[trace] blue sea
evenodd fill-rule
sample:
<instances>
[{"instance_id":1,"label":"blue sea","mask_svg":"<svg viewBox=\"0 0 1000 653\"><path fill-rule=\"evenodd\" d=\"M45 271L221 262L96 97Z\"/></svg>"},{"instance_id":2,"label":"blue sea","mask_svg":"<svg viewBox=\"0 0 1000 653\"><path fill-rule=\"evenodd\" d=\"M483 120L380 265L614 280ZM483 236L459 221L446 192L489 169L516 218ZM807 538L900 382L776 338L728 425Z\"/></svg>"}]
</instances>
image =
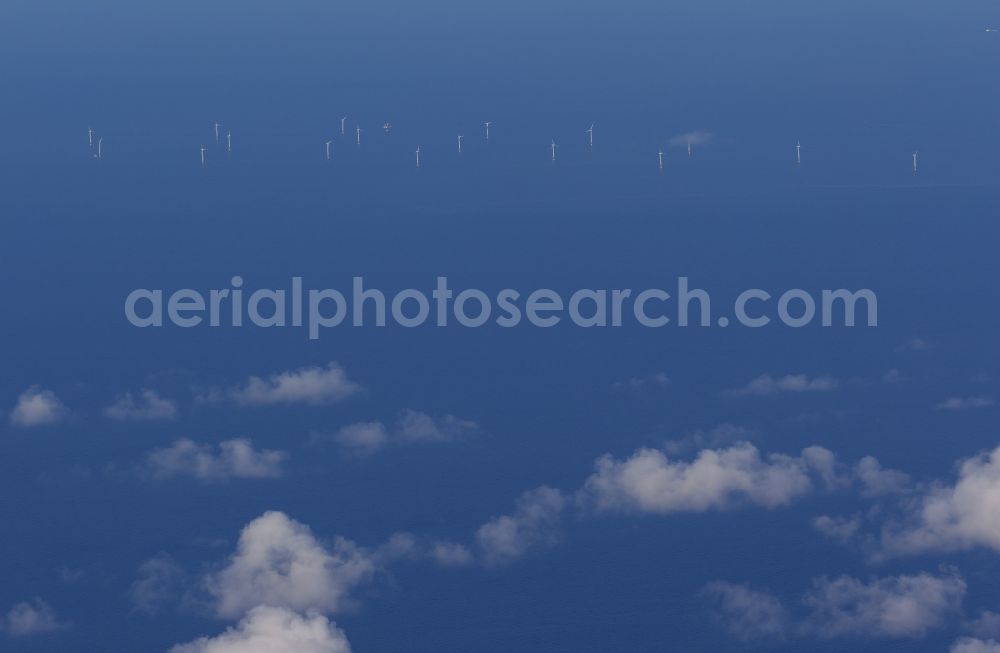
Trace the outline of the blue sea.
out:
<instances>
[{"instance_id":1,"label":"blue sea","mask_svg":"<svg viewBox=\"0 0 1000 653\"><path fill-rule=\"evenodd\" d=\"M267 510L281 510L325 541L339 535L374 549L396 532L464 542L488 519L511 511L520 493L545 484L573 494L605 453L617 458L722 424L740 425L760 451L793 454L817 444L852 462L868 455L923 482L954 483L956 462L997 446L996 410L936 410L947 397L989 397L997 392L1000 138L996 124L998 35L983 29L1000 15L988 2L735 2L731 0L508 3L385 0L289 3L10 0L0 5L3 149L0 159L0 370L0 611L38 596L54 609L60 627L36 636L0 636L0 651L157 652L234 626L193 601L174 600L152 615L135 610L129 595L141 563L164 552L186 571L190 593L233 552L241 528ZM850 494L819 494L777 510L754 507L669 515L569 516L557 543L501 567L444 569L420 559L395 563L357 592L352 607L332 616L358 653L491 652L946 651L978 611L1000 609L996 551L980 548L872 562L814 531L815 515L864 512L866 504ZM303 328L135 328L124 318L125 297L135 288L227 288L235 274L250 288L285 288L296 275L310 287L349 290L355 275L387 293L432 288L441 275L457 290L620 288L674 288L682 275L724 308L743 290L870 288L878 294L878 326L581 328L564 321L554 328L340 326L311 341ZM923 637L738 639L721 627L701 591L720 579L766 590L796 609L816 578L937 573L942 564L958 568L968 585L963 614ZM289 455L282 478L202 483L187 477L149 483L131 471L149 453L181 438L212 444L237 437ZM202 390L335 361L365 390L353 400L323 405L244 406L197 401ZM455 442L396 448L361 458L309 440L356 422L393 421L405 408L476 421L478 434ZM179 406L174 420L120 423L102 415L117 395L152 387ZM34 385L54 392L67 409L63 420L41 428L17 428L7 417L21 393ZM834 378L837 390L756 398L727 393L762 375ZM660 373L670 384L621 389ZM103 138L101 159L87 143L88 127ZM708 133L688 154L683 134Z\"/></svg>"}]
</instances>

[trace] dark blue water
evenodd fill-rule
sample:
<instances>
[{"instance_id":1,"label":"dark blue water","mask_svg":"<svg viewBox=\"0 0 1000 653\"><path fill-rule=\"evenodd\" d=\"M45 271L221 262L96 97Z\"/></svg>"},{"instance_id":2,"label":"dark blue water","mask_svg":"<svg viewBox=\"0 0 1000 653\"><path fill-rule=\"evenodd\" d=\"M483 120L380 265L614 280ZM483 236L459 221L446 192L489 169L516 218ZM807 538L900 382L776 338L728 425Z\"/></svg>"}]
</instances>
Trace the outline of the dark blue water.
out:
<instances>
[{"instance_id":1,"label":"dark blue water","mask_svg":"<svg viewBox=\"0 0 1000 653\"><path fill-rule=\"evenodd\" d=\"M726 2L531 3L265 2L10 2L0 6L4 142L0 252L0 399L5 411L33 383L53 390L73 412L66 423L35 430L2 427L0 446L0 607L42 596L72 628L37 638L2 641L3 651L158 651L227 626L194 610L168 608L154 617L131 613L128 591L141 561L167 551L195 575L225 559L241 527L266 509L283 510L325 538L340 534L374 547L397 530L464 541L482 521L510 509L518 493L544 483L574 491L603 452L619 455L727 421L753 429L761 449L791 453L818 443L852 460L869 453L918 477L950 478L954 461L996 444L994 411L934 411L944 397L993 394L1000 320L995 288L1000 137L995 130L997 47L989 4ZM750 582L795 602L815 576L897 574L957 563L970 581L969 613L996 606L995 560L980 554L900 560L875 568L816 534L808 524L815 514L856 510L848 499L833 497L778 511L569 521L563 543L502 570L441 570L424 563L403 564L365 593L358 611L336 617L357 651L748 651L720 630L696 595L708 580ZM286 287L292 276L347 291L354 274L387 292L432 286L444 274L455 288L670 288L684 275L724 306L745 288L873 288L879 295L879 328L552 328L338 328L311 342L302 329L134 329L123 318L124 297L134 288L222 288L238 273L250 287ZM212 443L237 436L292 454L284 479L205 485L183 479L150 485L126 473L148 451L181 437ZM333 407L247 408L195 404L193 389L336 360L369 392ZM405 407L476 420L483 434L459 444L392 449L360 462L330 447L306 448L309 435L361 420L392 421ZM114 423L100 414L118 393L146 386L178 400L182 417L169 423ZM723 395L763 373L829 375L841 381L837 392L757 400ZM943 651L956 633L948 630L920 642L849 641L852 650ZM668 147L663 174L655 158L669 138L696 129L714 134L692 154ZM662 371L672 379L669 389L621 394L614 382ZM843 651L844 642L791 641L786 650ZM88 126L104 136L104 159L95 161L85 140ZM233 132L233 153L213 141L214 120ZM912 336L934 345L924 352L898 350ZM879 380L892 368L908 381L887 386ZM334 139L333 161L324 161L323 142ZM73 583L60 577L62 568L83 572ZM911 174L912 151L920 150L920 174ZM596 122L592 152L582 131ZM481 133L485 119L495 122L488 144ZM361 148L353 144L353 126L364 127ZM797 140L803 143L803 165L793 164Z\"/></svg>"}]
</instances>

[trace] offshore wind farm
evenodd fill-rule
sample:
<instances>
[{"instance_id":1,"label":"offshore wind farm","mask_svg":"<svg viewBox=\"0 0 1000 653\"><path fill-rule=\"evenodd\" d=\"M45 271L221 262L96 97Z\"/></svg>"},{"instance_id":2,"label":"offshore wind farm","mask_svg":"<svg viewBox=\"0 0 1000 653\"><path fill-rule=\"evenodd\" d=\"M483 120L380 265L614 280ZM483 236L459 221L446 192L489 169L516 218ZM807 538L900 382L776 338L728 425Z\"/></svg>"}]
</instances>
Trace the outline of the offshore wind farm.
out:
<instances>
[{"instance_id":1,"label":"offshore wind farm","mask_svg":"<svg viewBox=\"0 0 1000 653\"><path fill-rule=\"evenodd\" d=\"M649 151L651 163L660 171L665 171L667 162L672 159L667 152L678 149L678 144L683 144L684 158L690 159L694 158L694 146L696 142L703 145L709 143L716 135L700 129L679 134L650 139L651 144ZM583 133L582 146L575 151L577 162L585 162L601 155L600 151L594 152L594 122ZM95 136L94 128L86 128L86 140L94 159L103 159L103 136ZM789 160L793 169L802 166L802 154L803 146L801 140L789 141ZM335 138L329 138L323 142L324 160L333 161L333 150L336 142ZM493 121L482 122L484 128L483 151L488 152ZM201 167L207 167L209 147L201 145L196 149ZM548 159L555 164L559 147L555 139L551 139L548 148ZM220 130L224 125L216 120L210 125L216 144L222 144ZM224 151L232 154L232 130L227 128L225 132ZM362 128L359 123L354 130L354 144L359 150L362 146ZM465 150L465 136L459 132L455 152L461 156ZM910 156L911 171L915 176L918 171L918 152L914 151ZM448 149L443 142L431 150L440 157L447 156ZM340 119L340 136L342 140L346 137L346 116ZM387 160L397 154L391 146L387 151L383 149L382 154ZM394 135L392 144L400 147L400 135ZM384 130L386 137L393 135L393 130L387 126ZM417 150L417 168L420 168L420 146ZM525 153L524 162L531 159Z\"/></svg>"}]
</instances>

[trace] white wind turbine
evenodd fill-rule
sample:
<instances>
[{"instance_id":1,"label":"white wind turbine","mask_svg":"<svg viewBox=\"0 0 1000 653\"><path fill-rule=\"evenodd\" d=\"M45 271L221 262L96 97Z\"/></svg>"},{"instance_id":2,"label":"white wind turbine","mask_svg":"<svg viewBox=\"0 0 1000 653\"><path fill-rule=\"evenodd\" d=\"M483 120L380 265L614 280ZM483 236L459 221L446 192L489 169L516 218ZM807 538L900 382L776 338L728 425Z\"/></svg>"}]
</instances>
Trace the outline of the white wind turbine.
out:
<instances>
[{"instance_id":1,"label":"white wind turbine","mask_svg":"<svg viewBox=\"0 0 1000 653\"><path fill-rule=\"evenodd\" d=\"M591 150L593 147L593 135L594 123L592 123L588 129L584 131L588 136L589 146Z\"/></svg>"},{"instance_id":2,"label":"white wind turbine","mask_svg":"<svg viewBox=\"0 0 1000 653\"><path fill-rule=\"evenodd\" d=\"M215 141L218 143L220 140L220 134L219 129L222 125L217 121L215 121L214 124Z\"/></svg>"},{"instance_id":3,"label":"white wind turbine","mask_svg":"<svg viewBox=\"0 0 1000 653\"><path fill-rule=\"evenodd\" d=\"M459 134L457 138L458 149L458 153L461 154L462 153L463 139L463 135Z\"/></svg>"},{"instance_id":4,"label":"white wind turbine","mask_svg":"<svg viewBox=\"0 0 1000 653\"><path fill-rule=\"evenodd\" d=\"M226 138L227 144L226 142L227 152L232 152L232 137L231 130L227 130Z\"/></svg>"},{"instance_id":5,"label":"white wind turbine","mask_svg":"<svg viewBox=\"0 0 1000 653\"><path fill-rule=\"evenodd\" d=\"M331 155L332 141L328 140L325 144L326 160L330 160L331 159Z\"/></svg>"},{"instance_id":6,"label":"white wind turbine","mask_svg":"<svg viewBox=\"0 0 1000 653\"><path fill-rule=\"evenodd\" d=\"M362 129L358 125L356 128L356 144L359 145L361 144L361 137Z\"/></svg>"},{"instance_id":7,"label":"white wind turbine","mask_svg":"<svg viewBox=\"0 0 1000 653\"><path fill-rule=\"evenodd\" d=\"M421 158L421 150L420 146L417 146L415 153L416 157L416 168L418 169L420 168Z\"/></svg>"},{"instance_id":8,"label":"white wind turbine","mask_svg":"<svg viewBox=\"0 0 1000 653\"><path fill-rule=\"evenodd\" d=\"M556 159L556 152L557 146L554 140L552 140L551 145L551 160L554 162Z\"/></svg>"},{"instance_id":9,"label":"white wind turbine","mask_svg":"<svg viewBox=\"0 0 1000 653\"><path fill-rule=\"evenodd\" d=\"M206 155L207 149L203 144L200 148L200 157L201 165L204 167L206 164Z\"/></svg>"},{"instance_id":10,"label":"white wind turbine","mask_svg":"<svg viewBox=\"0 0 1000 653\"><path fill-rule=\"evenodd\" d=\"M485 130L485 136L486 140L489 140L490 136L490 128L493 123L491 122L493 121L486 121L488 122L484 122Z\"/></svg>"},{"instance_id":11,"label":"white wind turbine","mask_svg":"<svg viewBox=\"0 0 1000 653\"><path fill-rule=\"evenodd\" d=\"M664 169L664 153L662 149L661 148L658 152L658 161L659 169L662 170Z\"/></svg>"},{"instance_id":12,"label":"white wind turbine","mask_svg":"<svg viewBox=\"0 0 1000 653\"><path fill-rule=\"evenodd\" d=\"M796 165L800 165L801 163L801 143L797 141L796 148Z\"/></svg>"},{"instance_id":13,"label":"white wind turbine","mask_svg":"<svg viewBox=\"0 0 1000 653\"><path fill-rule=\"evenodd\" d=\"M94 130L92 128L88 128L87 132L88 134L88 138L89 146L92 148L94 144L93 138L94 134Z\"/></svg>"},{"instance_id":14,"label":"white wind turbine","mask_svg":"<svg viewBox=\"0 0 1000 653\"><path fill-rule=\"evenodd\" d=\"M346 124L347 116L345 116L341 118L341 133L342 135L346 135Z\"/></svg>"}]
</instances>

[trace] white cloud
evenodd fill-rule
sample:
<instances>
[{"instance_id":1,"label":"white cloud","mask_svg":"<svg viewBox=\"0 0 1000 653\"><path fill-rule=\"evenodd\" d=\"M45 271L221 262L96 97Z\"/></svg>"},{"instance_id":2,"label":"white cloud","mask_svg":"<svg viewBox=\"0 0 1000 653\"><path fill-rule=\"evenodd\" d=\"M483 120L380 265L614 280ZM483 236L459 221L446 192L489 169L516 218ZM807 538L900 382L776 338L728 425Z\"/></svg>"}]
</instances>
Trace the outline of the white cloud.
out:
<instances>
[{"instance_id":1,"label":"white cloud","mask_svg":"<svg viewBox=\"0 0 1000 653\"><path fill-rule=\"evenodd\" d=\"M155 614L165 604L175 600L180 596L186 577L184 570L167 554L159 554L140 565L137 578L133 583L130 589L130 597L134 610L148 614Z\"/></svg>"},{"instance_id":2,"label":"white cloud","mask_svg":"<svg viewBox=\"0 0 1000 653\"><path fill-rule=\"evenodd\" d=\"M658 450L641 449L625 460L618 460L606 455L596 461L595 472L587 479L580 497L600 510L635 511L662 514L677 512L700 512L715 509L724 509L742 502L773 508L784 505L811 491L813 485L809 475L812 466L806 456L799 458L776 454L763 458L755 447L747 443L741 443L726 449L701 451L692 462L674 461ZM825 450L814 448L816 452Z\"/></svg>"},{"instance_id":3,"label":"white cloud","mask_svg":"<svg viewBox=\"0 0 1000 653\"><path fill-rule=\"evenodd\" d=\"M466 546L457 543L447 542L436 542L431 547L430 552L430 556L435 562L444 567L462 567L472 565L475 560L473 555Z\"/></svg>"},{"instance_id":4,"label":"white cloud","mask_svg":"<svg viewBox=\"0 0 1000 653\"><path fill-rule=\"evenodd\" d=\"M914 486L909 476L902 472L895 470L883 468L877 459L867 455L859 461L855 468L855 474L861 485L861 493L863 497L872 498L884 496L905 494L913 490Z\"/></svg>"},{"instance_id":5,"label":"white cloud","mask_svg":"<svg viewBox=\"0 0 1000 653\"><path fill-rule=\"evenodd\" d=\"M407 409L396 423L395 432L395 437L403 441L448 441L457 439L478 430L478 426L475 422L459 418L449 414L440 419L436 419L424 413Z\"/></svg>"},{"instance_id":6,"label":"white cloud","mask_svg":"<svg viewBox=\"0 0 1000 653\"><path fill-rule=\"evenodd\" d=\"M105 415L112 419L122 421L140 421L171 420L176 418L178 410L175 402L161 397L153 390L145 389L140 394L138 399L130 393L126 393L118 397L115 403L105 409Z\"/></svg>"},{"instance_id":7,"label":"white cloud","mask_svg":"<svg viewBox=\"0 0 1000 653\"><path fill-rule=\"evenodd\" d=\"M718 603L717 616L731 634L743 640L765 638L784 639L789 620L788 612L778 599L766 593L755 591L746 586L722 582L712 582L705 587L701 593Z\"/></svg>"},{"instance_id":8,"label":"white cloud","mask_svg":"<svg viewBox=\"0 0 1000 653\"><path fill-rule=\"evenodd\" d=\"M671 383L670 379L666 373L661 371L641 376L635 376L623 381L618 381L613 384L613 389L620 391L628 390L635 391L639 391L648 388L663 389L669 387Z\"/></svg>"},{"instance_id":9,"label":"white cloud","mask_svg":"<svg viewBox=\"0 0 1000 653\"><path fill-rule=\"evenodd\" d=\"M741 441L747 441L756 434L754 430L730 423L724 423L709 429L700 429L691 433L682 439L668 440L664 445L664 450L669 454L674 455L693 450L709 448L720 448Z\"/></svg>"},{"instance_id":10,"label":"white cloud","mask_svg":"<svg viewBox=\"0 0 1000 653\"><path fill-rule=\"evenodd\" d=\"M966 589L965 581L953 571L945 571L938 575L923 573L872 579L868 583L846 576L833 579L819 578L800 601L806 612L799 618L794 617L776 597L744 586L718 582L709 584L702 593L718 602L718 615L734 635L744 639L764 637L781 638L785 636L832 638L861 637L917 639L946 624L950 618L959 616Z\"/></svg>"},{"instance_id":11,"label":"white cloud","mask_svg":"<svg viewBox=\"0 0 1000 653\"><path fill-rule=\"evenodd\" d=\"M989 611L983 611L980 616L968 624L968 630L977 637L994 639L1000 637L1000 613Z\"/></svg>"},{"instance_id":12,"label":"white cloud","mask_svg":"<svg viewBox=\"0 0 1000 653\"><path fill-rule=\"evenodd\" d=\"M514 513L497 517L482 525L475 534L476 541L485 563L489 565L502 564L523 556L532 550L553 545L559 541L561 516L567 502L561 491L543 486L523 494L518 500Z\"/></svg>"},{"instance_id":13,"label":"white cloud","mask_svg":"<svg viewBox=\"0 0 1000 653\"><path fill-rule=\"evenodd\" d=\"M668 147L683 147L707 144L715 136L710 132L697 130L671 137L668 141Z\"/></svg>"},{"instance_id":14,"label":"white cloud","mask_svg":"<svg viewBox=\"0 0 1000 653\"><path fill-rule=\"evenodd\" d=\"M776 378L766 374L753 379L744 387L727 391L727 394L739 396L768 396L783 393L798 393L831 391L837 388L838 384L836 380L828 376L823 376L811 378L804 374L788 375Z\"/></svg>"},{"instance_id":15,"label":"white cloud","mask_svg":"<svg viewBox=\"0 0 1000 653\"><path fill-rule=\"evenodd\" d=\"M965 581L953 571L936 576L924 573L875 579L868 583L845 576L830 580L825 578L816 581L812 589L802 601L812 612L803 624L804 631L826 638L857 636L903 638L922 638L929 631L943 625L948 618L959 614L966 589Z\"/></svg>"},{"instance_id":16,"label":"white cloud","mask_svg":"<svg viewBox=\"0 0 1000 653\"><path fill-rule=\"evenodd\" d=\"M349 604L351 591L372 577L377 566L368 552L346 539L336 538L329 548L315 538L308 527L291 519L283 513L271 511L249 522L242 530L236 550L224 568L205 579L205 588L214 599L216 613L221 617L234 618L261 604L287 608L300 612L316 610L326 613L335 613Z\"/></svg>"},{"instance_id":17,"label":"white cloud","mask_svg":"<svg viewBox=\"0 0 1000 653\"><path fill-rule=\"evenodd\" d=\"M65 407L52 391L44 389L38 386L32 386L21 394L10 416L10 423L16 426L29 427L52 424L61 420L68 412Z\"/></svg>"},{"instance_id":18,"label":"white cloud","mask_svg":"<svg viewBox=\"0 0 1000 653\"><path fill-rule=\"evenodd\" d=\"M37 598L30 602L22 602L15 605L8 612L3 620L4 629L11 637L23 637L51 632L66 626L58 622L53 608L43 600Z\"/></svg>"},{"instance_id":19,"label":"white cloud","mask_svg":"<svg viewBox=\"0 0 1000 653\"><path fill-rule=\"evenodd\" d=\"M357 455L369 455L387 446L397 444L445 442L459 439L477 431L479 427L475 422L459 418L449 414L441 418L434 418L425 413L406 409L390 430L381 422L361 422L345 426L332 436L333 441ZM321 441L324 436L317 436Z\"/></svg>"},{"instance_id":20,"label":"white cloud","mask_svg":"<svg viewBox=\"0 0 1000 653\"><path fill-rule=\"evenodd\" d=\"M961 463L956 483L952 485L934 484L911 507L907 516L900 523L890 522L882 529L882 544L886 554L899 554L959 550L982 547L1000 551L1000 485L1000 447L991 451L982 453Z\"/></svg>"},{"instance_id":21,"label":"white cloud","mask_svg":"<svg viewBox=\"0 0 1000 653\"><path fill-rule=\"evenodd\" d=\"M381 449L389 443L390 437L385 425L380 422L360 422L343 427L333 435L333 440L341 446L359 455L368 455Z\"/></svg>"},{"instance_id":22,"label":"white cloud","mask_svg":"<svg viewBox=\"0 0 1000 653\"><path fill-rule=\"evenodd\" d=\"M142 472L154 479L162 479L179 476L189 476L202 481L222 481L234 478L277 478L283 474L283 464L289 455L281 451L265 450L256 451L248 439L232 439L219 443L216 452L211 445L197 443L183 437L168 447L154 450L148 454Z\"/></svg>"},{"instance_id":23,"label":"white cloud","mask_svg":"<svg viewBox=\"0 0 1000 653\"><path fill-rule=\"evenodd\" d=\"M960 411L995 406L995 402L992 398L977 396L971 396L969 397L951 397L937 404L935 408L939 410L945 410Z\"/></svg>"},{"instance_id":24,"label":"white cloud","mask_svg":"<svg viewBox=\"0 0 1000 653\"><path fill-rule=\"evenodd\" d=\"M335 403L348 399L361 391L361 386L349 379L345 370L335 362L331 362L325 367L309 367L273 374L266 378L251 376L243 386L220 390L214 390L200 399L207 401L231 400L240 405L261 406L283 404L289 405L294 404L319 405Z\"/></svg>"},{"instance_id":25,"label":"white cloud","mask_svg":"<svg viewBox=\"0 0 1000 653\"><path fill-rule=\"evenodd\" d=\"M1000 653L1000 642L990 639L987 640L965 637L956 641L949 649L949 653Z\"/></svg>"},{"instance_id":26,"label":"white cloud","mask_svg":"<svg viewBox=\"0 0 1000 653\"><path fill-rule=\"evenodd\" d=\"M847 544L853 541L858 534L861 524L860 518L856 516L850 518L834 517L823 515L814 519L812 523L816 530L826 536L842 544Z\"/></svg>"},{"instance_id":27,"label":"white cloud","mask_svg":"<svg viewBox=\"0 0 1000 653\"><path fill-rule=\"evenodd\" d=\"M278 607L259 606L250 610L237 626L213 638L201 638L192 642L171 647L170 653L350 653L350 646L344 633L325 617L316 613L301 615L287 609Z\"/></svg>"}]
</instances>

